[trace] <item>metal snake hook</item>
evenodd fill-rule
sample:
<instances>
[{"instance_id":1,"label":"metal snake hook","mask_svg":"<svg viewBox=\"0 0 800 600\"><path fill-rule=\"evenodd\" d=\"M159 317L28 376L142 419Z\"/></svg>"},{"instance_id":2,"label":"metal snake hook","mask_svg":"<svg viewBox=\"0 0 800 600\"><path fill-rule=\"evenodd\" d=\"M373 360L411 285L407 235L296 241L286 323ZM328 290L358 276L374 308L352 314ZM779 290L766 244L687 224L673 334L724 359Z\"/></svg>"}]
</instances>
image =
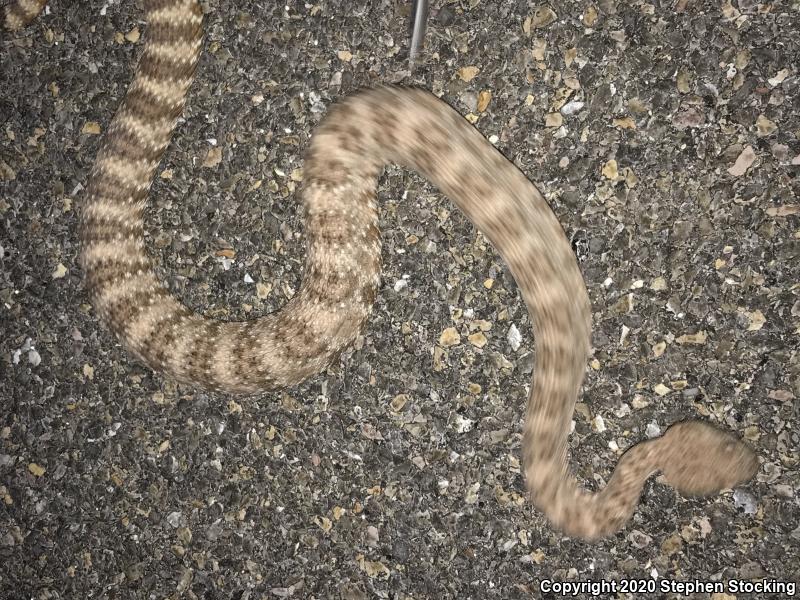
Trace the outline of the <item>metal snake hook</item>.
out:
<instances>
[{"instance_id":1,"label":"metal snake hook","mask_svg":"<svg viewBox=\"0 0 800 600\"><path fill-rule=\"evenodd\" d=\"M413 0L410 23L411 39L410 45L409 60L410 69L413 71L415 63L415 59L422 49L427 26L427 22L429 10L429 4L428 0Z\"/></svg>"}]
</instances>

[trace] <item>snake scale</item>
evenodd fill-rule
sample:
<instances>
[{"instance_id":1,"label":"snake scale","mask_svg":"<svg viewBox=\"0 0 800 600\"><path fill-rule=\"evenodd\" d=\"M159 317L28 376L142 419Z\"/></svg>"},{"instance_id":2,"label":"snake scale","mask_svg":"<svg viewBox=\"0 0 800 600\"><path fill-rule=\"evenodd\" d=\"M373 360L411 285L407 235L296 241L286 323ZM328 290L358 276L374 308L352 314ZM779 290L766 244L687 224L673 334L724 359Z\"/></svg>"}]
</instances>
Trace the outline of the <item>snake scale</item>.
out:
<instances>
[{"instance_id":1,"label":"snake scale","mask_svg":"<svg viewBox=\"0 0 800 600\"><path fill-rule=\"evenodd\" d=\"M196 0L145 0L148 34L133 82L103 139L89 181L81 215L82 266L87 290L98 314L131 353L153 369L184 383L219 392L249 393L295 385L329 365L356 338L370 312L380 282L380 244L375 186L384 164L396 163L419 172L451 199L488 238L509 267L532 317L537 347L533 380L524 421L522 451L525 477L532 501L563 533L591 540L617 532L631 517L646 479L659 470L670 484L686 495L710 494L751 479L759 465L754 451L731 435L699 421L677 422L661 437L636 444L623 454L606 486L596 493L583 490L566 465L567 440L590 349L590 302L576 258L558 220L536 187L454 109L425 90L383 86L354 94L333 107L314 134L306 157L302 195L307 248L303 282L298 293L279 311L248 322L217 322L196 314L173 297L156 276L144 245L143 213L152 179L182 111L202 47L202 11ZM15 30L29 23L42 9L46 0L16 0L6 8L6 28Z\"/></svg>"}]
</instances>

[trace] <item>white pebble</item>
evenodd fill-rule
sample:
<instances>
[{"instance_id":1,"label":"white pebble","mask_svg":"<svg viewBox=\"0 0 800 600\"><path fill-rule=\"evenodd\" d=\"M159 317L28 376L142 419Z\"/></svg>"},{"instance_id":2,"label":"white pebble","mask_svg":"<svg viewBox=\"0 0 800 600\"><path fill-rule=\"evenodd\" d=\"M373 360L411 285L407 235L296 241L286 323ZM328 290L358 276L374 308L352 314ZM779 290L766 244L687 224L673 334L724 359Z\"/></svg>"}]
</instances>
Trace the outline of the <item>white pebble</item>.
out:
<instances>
[{"instance_id":1,"label":"white pebble","mask_svg":"<svg viewBox=\"0 0 800 600\"><path fill-rule=\"evenodd\" d=\"M521 344L522 338L521 334L514 324L512 323L508 331L507 338L508 343L514 351L518 350Z\"/></svg>"},{"instance_id":2,"label":"white pebble","mask_svg":"<svg viewBox=\"0 0 800 600\"><path fill-rule=\"evenodd\" d=\"M568 116L576 113L583 109L585 103L581 101L571 101L561 107L560 111L564 116Z\"/></svg>"}]
</instances>

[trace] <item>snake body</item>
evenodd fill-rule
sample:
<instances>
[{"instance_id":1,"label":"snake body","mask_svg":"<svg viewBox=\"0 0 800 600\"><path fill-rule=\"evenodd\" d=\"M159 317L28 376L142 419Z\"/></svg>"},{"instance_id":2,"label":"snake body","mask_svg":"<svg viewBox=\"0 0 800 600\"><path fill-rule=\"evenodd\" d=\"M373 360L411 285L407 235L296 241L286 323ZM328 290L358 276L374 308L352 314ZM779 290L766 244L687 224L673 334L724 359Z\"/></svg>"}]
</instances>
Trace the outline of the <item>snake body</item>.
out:
<instances>
[{"instance_id":1,"label":"snake body","mask_svg":"<svg viewBox=\"0 0 800 600\"><path fill-rule=\"evenodd\" d=\"M292 386L327 367L355 339L368 316L379 285L381 246L377 222L376 181L385 163L396 163L419 172L451 199L488 238L509 267L532 316L537 346L534 375L525 417L522 450L525 477L532 500L555 526L570 535L592 540L616 532L631 517L646 479L658 470L683 494L708 494L751 479L759 463L753 451L729 434L695 420L673 425L664 436L635 445L623 455L607 485L596 494L583 490L567 468L566 453L571 420L590 349L590 302L576 259L558 220L537 188L453 108L426 91L385 86L352 95L333 107L312 138L305 163L303 192L307 252L302 288L280 311L248 322L218 322L198 315L175 299L156 276L144 245L143 212L153 176L170 139L191 83L202 45L202 13L196 0L145 0L147 39L133 82L104 137L89 179L81 216L82 265L87 289L97 313L130 352L152 368L184 383L219 392L248 393ZM6 8L6 26L12 30L24 26L40 12L45 0L19 0Z\"/></svg>"}]
</instances>

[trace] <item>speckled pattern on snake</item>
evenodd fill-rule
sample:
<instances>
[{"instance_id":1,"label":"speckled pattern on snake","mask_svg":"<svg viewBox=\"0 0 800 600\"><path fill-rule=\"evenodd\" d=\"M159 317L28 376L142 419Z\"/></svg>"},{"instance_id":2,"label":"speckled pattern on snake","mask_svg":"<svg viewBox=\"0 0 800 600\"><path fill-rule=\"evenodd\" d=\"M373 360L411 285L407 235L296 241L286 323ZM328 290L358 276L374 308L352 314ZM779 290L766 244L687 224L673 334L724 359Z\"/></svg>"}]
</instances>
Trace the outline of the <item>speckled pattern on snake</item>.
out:
<instances>
[{"instance_id":1,"label":"speckled pattern on snake","mask_svg":"<svg viewBox=\"0 0 800 600\"><path fill-rule=\"evenodd\" d=\"M97 313L130 352L152 368L182 382L220 392L249 393L295 385L329 365L356 338L370 312L379 284L381 247L377 222L376 182L385 163L397 163L421 173L457 205L488 238L509 267L532 316L536 342L535 369L525 418L522 451L526 481L533 502L555 525L569 535L592 540L616 532L631 516L647 477L658 471L683 494L701 495L732 487L753 477L759 463L753 451L729 434L695 420L674 425L661 437L636 444L622 456L608 484L596 494L581 489L566 462L567 439L590 348L590 304L574 253L557 219L536 187L455 110L426 91L386 86L354 94L333 107L312 138L305 163L303 193L307 252L302 289L278 312L248 322L218 322L200 316L177 301L155 275L144 245L143 213L152 179L181 113L202 46L202 11L195 0L145 0L148 35L134 80L105 135L88 182L81 218L82 265L87 289ZM18 29L38 15L45 0L18 0L6 8L6 28Z\"/></svg>"}]
</instances>

